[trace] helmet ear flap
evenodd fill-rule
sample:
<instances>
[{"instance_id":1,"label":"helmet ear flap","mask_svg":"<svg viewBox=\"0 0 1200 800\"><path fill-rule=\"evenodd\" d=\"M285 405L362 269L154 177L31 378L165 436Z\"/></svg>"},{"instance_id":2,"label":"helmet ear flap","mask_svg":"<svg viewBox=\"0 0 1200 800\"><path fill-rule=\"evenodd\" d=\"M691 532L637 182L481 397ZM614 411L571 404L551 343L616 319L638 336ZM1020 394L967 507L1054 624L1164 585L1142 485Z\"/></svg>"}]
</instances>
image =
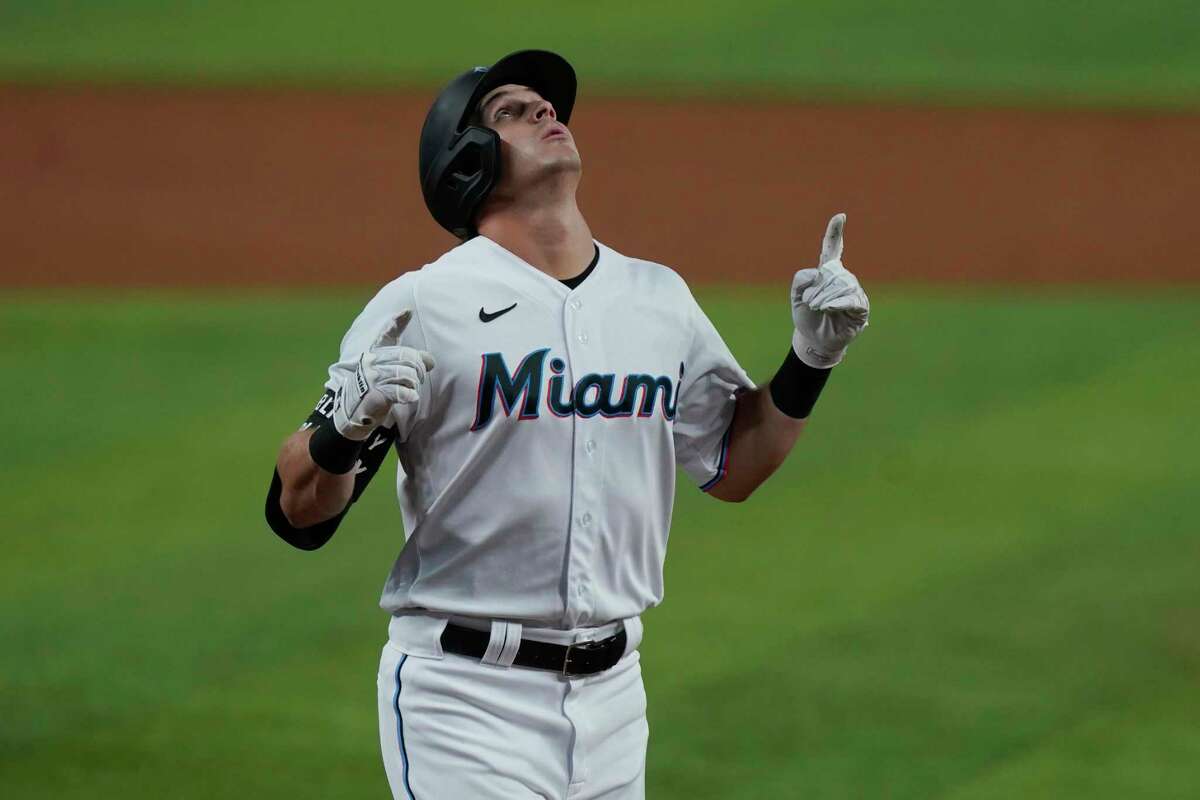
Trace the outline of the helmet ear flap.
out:
<instances>
[{"instance_id":1,"label":"helmet ear flap","mask_svg":"<svg viewBox=\"0 0 1200 800\"><path fill-rule=\"evenodd\" d=\"M430 175L438 182L430 188L431 209L436 211L436 220L460 239L468 239L475 235L474 216L499 178L500 161L499 157L500 141L495 131L477 126L468 126L438 161Z\"/></svg>"}]
</instances>

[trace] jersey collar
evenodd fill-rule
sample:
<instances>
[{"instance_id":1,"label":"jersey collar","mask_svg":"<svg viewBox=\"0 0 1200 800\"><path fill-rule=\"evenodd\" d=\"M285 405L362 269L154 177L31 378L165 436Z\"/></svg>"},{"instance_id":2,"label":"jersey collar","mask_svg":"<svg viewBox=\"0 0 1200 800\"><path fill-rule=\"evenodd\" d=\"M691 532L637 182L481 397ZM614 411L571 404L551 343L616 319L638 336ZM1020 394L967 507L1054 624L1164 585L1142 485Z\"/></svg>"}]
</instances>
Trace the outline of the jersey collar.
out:
<instances>
[{"instance_id":1,"label":"jersey collar","mask_svg":"<svg viewBox=\"0 0 1200 800\"><path fill-rule=\"evenodd\" d=\"M477 245L490 251L497 256L500 263L515 276L519 276L523 281L535 283L544 291L550 292L560 301L573 293L581 292L598 282L599 278L606 272L607 249L593 238L595 253L593 264L588 267L591 273L588 277L573 289L522 259L496 242L480 234L463 246Z\"/></svg>"}]
</instances>

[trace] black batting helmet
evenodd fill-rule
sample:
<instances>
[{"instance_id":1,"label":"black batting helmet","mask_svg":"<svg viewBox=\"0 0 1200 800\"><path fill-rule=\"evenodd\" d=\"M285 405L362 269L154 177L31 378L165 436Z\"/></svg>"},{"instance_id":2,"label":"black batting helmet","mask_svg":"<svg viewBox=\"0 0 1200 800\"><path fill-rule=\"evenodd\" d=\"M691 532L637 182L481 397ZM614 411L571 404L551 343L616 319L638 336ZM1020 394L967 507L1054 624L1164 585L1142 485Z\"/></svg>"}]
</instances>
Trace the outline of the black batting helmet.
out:
<instances>
[{"instance_id":1,"label":"black batting helmet","mask_svg":"<svg viewBox=\"0 0 1200 800\"><path fill-rule=\"evenodd\" d=\"M500 139L496 132L483 126L470 124L472 115L483 96L498 86L511 83L526 86L536 91L553 106L558 121L568 124L576 93L576 75L570 64L559 55L543 50L524 50L507 55L490 67L477 67L460 75L442 90L428 112L421 131L419 153L420 181L425 202L435 221L462 240L475 236L474 215L498 180L500 167Z\"/></svg>"}]
</instances>

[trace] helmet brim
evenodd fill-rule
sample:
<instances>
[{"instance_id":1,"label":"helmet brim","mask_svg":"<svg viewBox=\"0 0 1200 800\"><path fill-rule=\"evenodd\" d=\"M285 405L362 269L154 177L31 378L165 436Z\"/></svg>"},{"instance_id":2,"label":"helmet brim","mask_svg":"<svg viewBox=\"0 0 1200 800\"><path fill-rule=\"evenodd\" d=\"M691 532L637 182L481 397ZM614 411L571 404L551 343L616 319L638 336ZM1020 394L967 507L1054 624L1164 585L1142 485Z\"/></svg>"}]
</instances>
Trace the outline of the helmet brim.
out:
<instances>
[{"instance_id":1,"label":"helmet brim","mask_svg":"<svg viewBox=\"0 0 1200 800\"><path fill-rule=\"evenodd\" d=\"M507 84L515 84L529 87L552 104L557 121L568 125L576 98L577 82L574 70L564 58L552 52L541 50L524 50L507 55L490 67L473 91L459 124L460 130L464 127L484 96L497 87Z\"/></svg>"}]
</instances>

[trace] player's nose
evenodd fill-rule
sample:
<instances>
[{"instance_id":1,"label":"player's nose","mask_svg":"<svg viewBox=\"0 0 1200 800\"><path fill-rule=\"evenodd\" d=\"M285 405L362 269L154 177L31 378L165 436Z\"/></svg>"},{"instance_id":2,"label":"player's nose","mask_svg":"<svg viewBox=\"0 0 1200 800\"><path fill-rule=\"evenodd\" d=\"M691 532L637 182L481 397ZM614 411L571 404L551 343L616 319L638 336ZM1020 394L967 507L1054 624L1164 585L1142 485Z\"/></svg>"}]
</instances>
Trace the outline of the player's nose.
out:
<instances>
[{"instance_id":1,"label":"player's nose","mask_svg":"<svg viewBox=\"0 0 1200 800\"><path fill-rule=\"evenodd\" d=\"M533 112L533 118L535 122L540 122L547 117L552 120L556 120L556 114L552 105L547 100L541 99L534 105Z\"/></svg>"}]
</instances>

